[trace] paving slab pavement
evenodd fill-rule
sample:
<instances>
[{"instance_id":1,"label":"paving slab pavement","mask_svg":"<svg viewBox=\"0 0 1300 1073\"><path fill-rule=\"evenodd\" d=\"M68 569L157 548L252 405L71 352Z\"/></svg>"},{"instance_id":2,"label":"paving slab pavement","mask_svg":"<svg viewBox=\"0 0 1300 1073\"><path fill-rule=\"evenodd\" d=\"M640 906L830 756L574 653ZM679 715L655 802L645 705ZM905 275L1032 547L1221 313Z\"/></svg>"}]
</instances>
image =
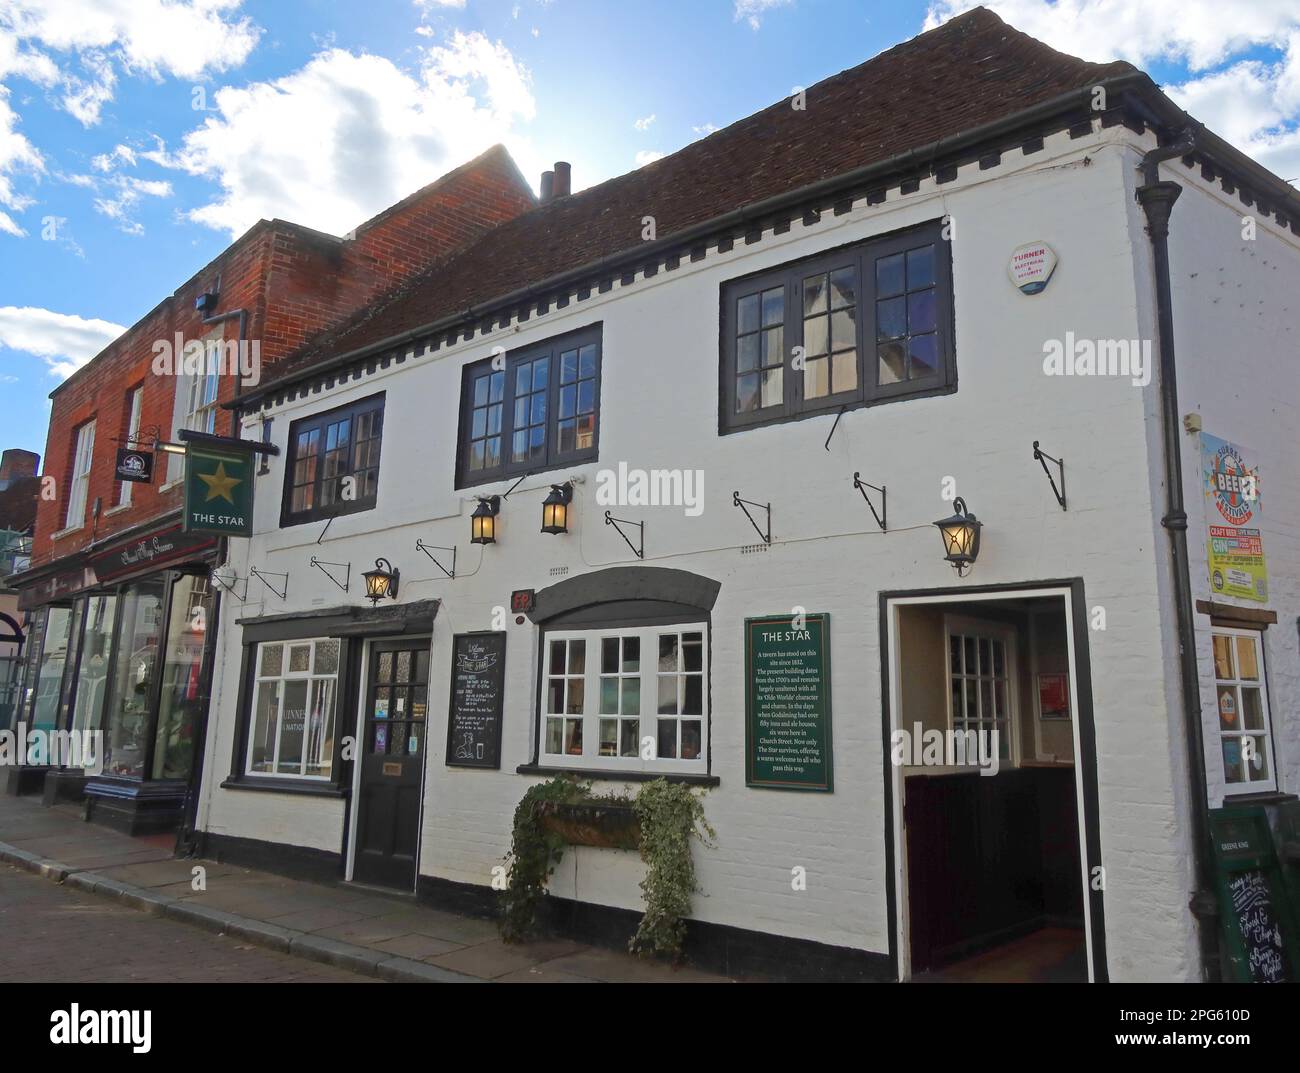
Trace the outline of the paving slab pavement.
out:
<instances>
[{"instance_id":1,"label":"paving slab pavement","mask_svg":"<svg viewBox=\"0 0 1300 1073\"><path fill-rule=\"evenodd\" d=\"M174 860L170 835L136 839L83 821L74 809L46 808L36 799L0 796L0 861L43 872L86 897L99 897L164 918L168 926L189 925L249 944L316 961L373 979L408 981L535 983L558 982L728 982L728 977L641 959L624 952L563 940L508 944L501 941L495 922L422 906L410 895L385 893L344 883L318 884L202 859ZM110 963L87 952L83 970L98 966L110 972ZM203 868L201 889L195 890L195 867ZM45 969L33 965L33 980ZM237 965L220 971L237 975Z\"/></svg>"}]
</instances>

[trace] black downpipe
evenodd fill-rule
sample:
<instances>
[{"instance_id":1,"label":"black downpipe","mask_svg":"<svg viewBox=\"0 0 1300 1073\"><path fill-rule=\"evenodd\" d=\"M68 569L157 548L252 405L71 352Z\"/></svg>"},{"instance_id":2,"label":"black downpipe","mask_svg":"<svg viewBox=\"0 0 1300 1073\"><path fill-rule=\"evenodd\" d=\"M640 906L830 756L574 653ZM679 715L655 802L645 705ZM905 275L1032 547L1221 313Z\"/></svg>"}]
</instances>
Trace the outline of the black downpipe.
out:
<instances>
[{"instance_id":1,"label":"black downpipe","mask_svg":"<svg viewBox=\"0 0 1300 1073\"><path fill-rule=\"evenodd\" d=\"M1209 817L1199 678L1196 653L1181 455L1181 432L1178 400L1168 241L1170 215L1183 188L1176 182L1158 180L1159 162L1187 154L1195 145L1191 133L1184 133L1175 144L1145 153L1141 164L1144 181L1135 194L1144 211L1154 260L1166 507L1162 523L1169 535L1179 650L1179 663L1191 794L1192 850L1197 888L1189 904L1197 923L1203 982L1220 979L1217 927L1218 918L1209 839Z\"/></svg>"}]
</instances>

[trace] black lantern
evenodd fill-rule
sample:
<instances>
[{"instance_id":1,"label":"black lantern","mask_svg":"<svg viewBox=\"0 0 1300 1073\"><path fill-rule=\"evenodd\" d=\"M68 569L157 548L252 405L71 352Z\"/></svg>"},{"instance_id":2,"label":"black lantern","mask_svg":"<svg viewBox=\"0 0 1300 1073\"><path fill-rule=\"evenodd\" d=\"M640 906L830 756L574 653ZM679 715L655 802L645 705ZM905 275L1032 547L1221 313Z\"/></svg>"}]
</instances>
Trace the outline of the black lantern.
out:
<instances>
[{"instance_id":1,"label":"black lantern","mask_svg":"<svg viewBox=\"0 0 1300 1073\"><path fill-rule=\"evenodd\" d=\"M398 593L399 573L385 558L376 559L374 570L363 572L362 576L365 582L366 595L375 605L383 598L396 599Z\"/></svg>"},{"instance_id":2,"label":"black lantern","mask_svg":"<svg viewBox=\"0 0 1300 1073\"><path fill-rule=\"evenodd\" d=\"M979 552L981 523L967 509L964 500L959 497L954 500L955 513L951 517L932 523L940 529L945 549L945 558L957 569L958 576L962 576L975 562Z\"/></svg>"},{"instance_id":3,"label":"black lantern","mask_svg":"<svg viewBox=\"0 0 1300 1073\"><path fill-rule=\"evenodd\" d=\"M500 508L500 496L491 496L489 497L479 497L478 505L471 516L471 529L472 533L471 542L475 544L490 544L496 542L495 527L495 520Z\"/></svg>"},{"instance_id":4,"label":"black lantern","mask_svg":"<svg viewBox=\"0 0 1300 1073\"><path fill-rule=\"evenodd\" d=\"M568 507L572 499L573 488L570 482L559 485L551 485L551 491L544 501L541 532L552 534L568 533Z\"/></svg>"}]
</instances>

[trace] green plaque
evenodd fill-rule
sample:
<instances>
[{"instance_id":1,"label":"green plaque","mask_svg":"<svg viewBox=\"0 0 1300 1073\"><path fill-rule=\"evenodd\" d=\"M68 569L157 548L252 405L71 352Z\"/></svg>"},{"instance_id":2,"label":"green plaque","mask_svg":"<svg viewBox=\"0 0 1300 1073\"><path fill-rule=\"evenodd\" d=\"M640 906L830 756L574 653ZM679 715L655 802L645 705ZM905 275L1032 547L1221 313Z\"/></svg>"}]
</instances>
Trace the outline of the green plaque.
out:
<instances>
[{"instance_id":1,"label":"green plaque","mask_svg":"<svg viewBox=\"0 0 1300 1073\"><path fill-rule=\"evenodd\" d=\"M829 614L764 616L745 620L746 714L746 784L755 787L832 792L833 786L831 715Z\"/></svg>"},{"instance_id":2,"label":"green plaque","mask_svg":"<svg viewBox=\"0 0 1300 1073\"><path fill-rule=\"evenodd\" d=\"M192 443L187 445L185 473L185 495L183 526L185 531L247 537L252 536L252 523L254 472L252 452L234 448L214 447Z\"/></svg>"}]
</instances>

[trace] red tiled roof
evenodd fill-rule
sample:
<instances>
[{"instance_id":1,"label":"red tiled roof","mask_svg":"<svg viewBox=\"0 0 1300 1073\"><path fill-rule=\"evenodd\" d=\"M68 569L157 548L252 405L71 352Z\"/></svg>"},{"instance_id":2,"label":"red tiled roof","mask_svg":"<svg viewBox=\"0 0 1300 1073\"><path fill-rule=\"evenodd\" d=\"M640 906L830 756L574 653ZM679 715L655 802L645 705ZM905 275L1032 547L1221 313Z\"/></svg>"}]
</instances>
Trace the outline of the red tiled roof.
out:
<instances>
[{"instance_id":1,"label":"red tiled roof","mask_svg":"<svg viewBox=\"0 0 1300 1073\"><path fill-rule=\"evenodd\" d=\"M642 245L642 216L653 215L660 240L740 208L832 178L969 131L1104 79L1137 71L1125 62L1096 64L1063 54L1009 26L987 9L978 8L807 89L805 110L795 110L788 98L638 170L529 210L427 270L282 362L272 383L289 379L315 363L363 349L573 269Z\"/></svg>"}]
</instances>

